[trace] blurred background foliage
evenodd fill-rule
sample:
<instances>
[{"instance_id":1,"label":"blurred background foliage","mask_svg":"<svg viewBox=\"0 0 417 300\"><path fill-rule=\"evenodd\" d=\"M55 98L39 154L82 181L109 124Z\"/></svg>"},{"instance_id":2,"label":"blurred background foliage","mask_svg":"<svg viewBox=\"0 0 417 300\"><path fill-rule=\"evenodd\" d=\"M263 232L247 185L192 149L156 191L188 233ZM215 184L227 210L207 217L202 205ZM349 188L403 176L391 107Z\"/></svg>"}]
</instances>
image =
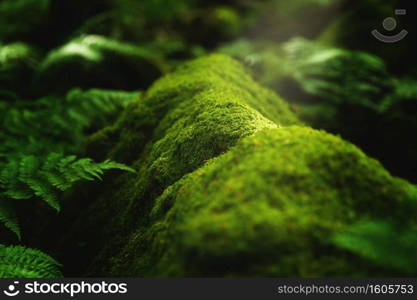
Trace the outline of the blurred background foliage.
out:
<instances>
[{"instance_id":1,"label":"blurred background foliage","mask_svg":"<svg viewBox=\"0 0 417 300\"><path fill-rule=\"evenodd\" d=\"M137 98L156 79L186 60L215 51L229 54L246 64L257 80L282 95L306 124L341 136L357 145L369 155L378 159L395 175L417 183L417 50L416 36L417 20L411 1L399 0L378 1L374 0L350 1L346 0L215 0L211 1L193 0L0 0L0 112L2 127L0 134L0 165L20 155L45 155L52 150L73 154L82 154L84 141L90 133L110 122L131 99ZM402 228L388 220L365 220L350 231L334 238L334 243L367 258L410 272L416 272L415 263L410 265L404 257L414 259L417 245L415 228ZM372 37L369 32L375 28L388 35L382 28L382 20L391 15L398 20L398 29L408 29L409 37L395 44L383 44ZM408 9L407 16L394 16L394 9Z\"/></svg>"}]
</instances>

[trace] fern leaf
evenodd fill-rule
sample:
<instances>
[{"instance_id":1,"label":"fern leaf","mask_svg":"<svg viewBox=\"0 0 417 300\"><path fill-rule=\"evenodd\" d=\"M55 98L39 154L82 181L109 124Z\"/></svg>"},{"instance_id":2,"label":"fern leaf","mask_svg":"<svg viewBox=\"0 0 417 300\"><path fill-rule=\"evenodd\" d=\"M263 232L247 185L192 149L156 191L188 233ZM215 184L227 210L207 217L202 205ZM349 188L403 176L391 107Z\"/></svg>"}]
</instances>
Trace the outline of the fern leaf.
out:
<instances>
[{"instance_id":1,"label":"fern leaf","mask_svg":"<svg viewBox=\"0 0 417 300\"><path fill-rule=\"evenodd\" d=\"M32 197L33 197L33 193L31 189L26 185L19 183L18 183L11 188L5 191L3 194L9 198L18 200L29 199Z\"/></svg>"},{"instance_id":2,"label":"fern leaf","mask_svg":"<svg viewBox=\"0 0 417 300\"><path fill-rule=\"evenodd\" d=\"M8 246L0 245L0 278L55 278L62 277L62 274L59 269L61 265L58 262L48 255L38 250L27 248L20 246Z\"/></svg>"},{"instance_id":3,"label":"fern leaf","mask_svg":"<svg viewBox=\"0 0 417 300\"><path fill-rule=\"evenodd\" d=\"M33 178L35 174L39 167L39 163L36 157L29 155L31 156L27 156L23 157L20 161L19 178L20 182L27 182Z\"/></svg>"},{"instance_id":4,"label":"fern leaf","mask_svg":"<svg viewBox=\"0 0 417 300\"><path fill-rule=\"evenodd\" d=\"M48 155L42 168L42 172L47 181L51 184L56 188L62 191L64 191L71 186L71 182L68 182L65 177L63 177L59 169L60 162L64 159L64 155L60 153L52 153Z\"/></svg>"},{"instance_id":5,"label":"fern leaf","mask_svg":"<svg viewBox=\"0 0 417 300\"><path fill-rule=\"evenodd\" d=\"M47 172L49 172L56 168L56 167L60 161L64 158L64 155L61 153L52 153L48 155L42 167L42 171Z\"/></svg>"},{"instance_id":6,"label":"fern leaf","mask_svg":"<svg viewBox=\"0 0 417 300\"><path fill-rule=\"evenodd\" d=\"M33 101L20 101L18 106L0 100L0 121L2 128L0 135L0 153L6 157L13 159L23 155L47 156L51 152L77 153L86 139L85 131L91 132L106 125L114 120L115 116L129 103L139 98L140 93L97 89L83 91L79 89L74 89L61 98L56 96L51 96Z\"/></svg>"},{"instance_id":7,"label":"fern leaf","mask_svg":"<svg viewBox=\"0 0 417 300\"><path fill-rule=\"evenodd\" d=\"M2 168L1 172L0 173L0 187L4 189L8 188L14 183L16 178L19 173L19 162L17 161L10 161L12 162L8 163L7 167Z\"/></svg>"},{"instance_id":8,"label":"fern leaf","mask_svg":"<svg viewBox=\"0 0 417 300\"><path fill-rule=\"evenodd\" d=\"M102 170L111 169L117 169L126 171L134 173L136 173L136 170L123 164L119 163L109 160L105 160L104 162L100 163L100 167Z\"/></svg>"},{"instance_id":9,"label":"fern leaf","mask_svg":"<svg viewBox=\"0 0 417 300\"><path fill-rule=\"evenodd\" d=\"M13 207L11 202L6 200L5 198L0 195L0 222L4 224L4 226L16 234L20 241L21 237L21 234L20 229L14 207Z\"/></svg>"},{"instance_id":10,"label":"fern leaf","mask_svg":"<svg viewBox=\"0 0 417 300\"><path fill-rule=\"evenodd\" d=\"M74 179L94 180L94 176L95 177L101 180L101 176L99 176L103 174L103 171L99 168L99 164L95 164L91 159L87 158L84 158L77 161L72 164L71 169L76 176L74 176Z\"/></svg>"},{"instance_id":11,"label":"fern leaf","mask_svg":"<svg viewBox=\"0 0 417 300\"><path fill-rule=\"evenodd\" d=\"M59 196L61 191L65 191L74 185L76 182L84 180L92 181L96 179L100 179L106 170L112 169L116 169L135 172L135 170L125 165L108 160L98 163L89 158L84 158L78 159L73 155L68 156L58 153L51 153L46 158L38 157L32 155L24 156L19 160L13 160L6 164L0 173L0 195L5 199L0 206L0 219L5 225L19 236L21 234L18 230L17 223L12 210L8 209L10 202L15 199L29 199L36 196L40 198L57 211L60 210Z\"/></svg>"},{"instance_id":12,"label":"fern leaf","mask_svg":"<svg viewBox=\"0 0 417 300\"><path fill-rule=\"evenodd\" d=\"M58 195L57 191L52 184L51 184L46 180L43 178L40 177L35 179L30 179L26 182L34 192L35 195L41 198L53 208L58 211L60 210L60 206L58 200Z\"/></svg>"},{"instance_id":13,"label":"fern leaf","mask_svg":"<svg viewBox=\"0 0 417 300\"><path fill-rule=\"evenodd\" d=\"M27 199L32 197L33 195L32 191L28 187L28 186L19 181L19 173L20 165L19 161L12 161L3 168L0 173L0 188L4 190L3 194L8 197L14 199Z\"/></svg>"},{"instance_id":14,"label":"fern leaf","mask_svg":"<svg viewBox=\"0 0 417 300\"><path fill-rule=\"evenodd\" d=\"M58 167L59 165L59 169L61 172L65 172L64 171L68 166L70 164L77 159L75 155L71 155L66 157L60 161Z\"/></svg>"}]
</instances>

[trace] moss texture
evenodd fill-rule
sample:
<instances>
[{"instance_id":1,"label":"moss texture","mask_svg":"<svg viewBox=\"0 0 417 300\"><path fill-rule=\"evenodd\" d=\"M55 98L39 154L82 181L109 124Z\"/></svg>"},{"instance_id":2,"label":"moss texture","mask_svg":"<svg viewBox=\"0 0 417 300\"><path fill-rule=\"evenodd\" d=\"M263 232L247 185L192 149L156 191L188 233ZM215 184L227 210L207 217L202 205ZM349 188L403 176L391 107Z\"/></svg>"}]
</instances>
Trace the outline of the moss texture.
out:
<instances>
[{"instance_id":1,"label":"moss texture","mask_svg":"<svg viewBox=\"0 0 417 300\"><path fill-rule=\"evenodd\" d=\"M342 231L354 222L372 217L401 220L414 204L415 186L393 177L376 161L368 157L357 148L337 137L302 126L283 101L273 93L255 83L240 64L225 55L212 55L188 63L158 81L137 101L130 105L115 124L98 132L91 137L90 152L102 159L106 157L130 164L138 170L137 177L127 174L105 181L112 182L100 190L91 189L77 193L78 203L95 199L67 230L57 251L73 257L78 251L86 261L78 261L86 275L117 276L361 276L394 275L393 271L377 267L331 245L332 235ZM79 273L68 265L67 275Z\"/></svg>"},{"instance_id":2,"label":"moss texture","mask_svg":"<svg viewBox=\"0 0 417 300\"><path fill-rule=\"evenodd\" d=\"M85 200L98 198L77 221L64 238L63 248L69 250L71 245L88 243L89 249L96 249L91 253L95 261L90 268L91 274L97 274L107 267L105 261L117 253L130 232L138 228L145 228L149 221L149 213L154 201L169 186L185 175L201 167L206 161L227 151L242 138L253 134L265 128L273 128L300 123L289 109L286 103L272 92L255 83L240 64L225 55L213 55L184 64L175 72L164 77L155 83L143 96L139 101L132 103L121 117L113 126L105 128L92 136L88 155L101 159L105 157L133 165L138 171L137 177L128 175L116 178L101 191L89 192ZM80 248L80 252L86 257L84 250Z\"/></svg>"},{"instance_id":3,"label":"moss texture","mask_svg":"<svg viewBox=\"0 0 417 300\"><path fill-rule=\"evenodd\" d=\"M389 211L393 220L402 218L415 192L414 186L402 180L394 178L376 161L368 157L357 148L337 137L302 126L283 101L274 94L255 83L240 64L225 55L211 55L188 63L155 83L140 100L131 104L115 124L98 132L91 137L90 154L99 153L97 160L106 157L130 164L138 170L137 176L127 174L105 181L110 183L100 190L92 188L77 191L78 202L87 202L91 199L97 199L76 219L62 239L61 248L54 250L68 256L61 259L71 268L70 260L76 258L78 264L82 256L85 275L118 276L325 276L384 275L386 271L363 261L344 250L338 249L329 242L332 234L342 231L359 219L371 217L385 217ZM76 274L81 270L67 269L66 275ZM67 205L74 205L72 197Z\"/></svg>"},{"instance_id":4,"label":"moss texture","mask_svg":"<svg viewBox=\"0 0 417 300\"><path fill-rule=\"evenodd\" d=\"M157 200L151 212L152 224L149 229L137 231L119 256L121 264L115 264L111 273L119 275L175 276L366 276L385 273L332 246L329 239L333 234L345 230L355 219L373 217L386 217L399 220L406 216L410 205L414 205L412 195L416 190L414 186L402 180L391 177L378 162L364 155L359 149L337 137L305 127L292 126L265 130L243 140L226 154L214 159L207 164L170 187Z\"/></svg>"},{"instance_id":5,"label":"moss texture","mask_svg":"<svg viewBox=\"0 0 417 300\"><path fill-rule=\"evenodd\" d=\"M106 128L95 135L91 138L92 155L96 152L98 147L108 151L106 155L127 163L131 163L136 160L142 149L150 139L163 140L177 142L174 138L179 135L188 136L197 144L204 146L211 145L211 147L204 147L204 151L215 146L210 140L209 135L221 136L222 131L225 134L230 133L228 138L224 138L223 144L234 144L230 139L230 134L237 136L247 135L266 126L261 124L266 122L271 126L281 126L300 123L290 110L285 102L269 90L263 88L256 84L239 63L224 55L213 55L208 57L195 60L182 66L175 72L164 77L151 87L142 100L131 105L114 126ZM196 149L188 148L182 153L191 152L192 156L198 155ZM109 150L103 143L112 145ZM170 145L164 149L173 149ZM223 150L228 148L220 145ZM208 138L206 142L199 141ZM118 141L114 146L113 140ZM163 141L157 141L161 145Z\"/></svg>"}]
</instances>

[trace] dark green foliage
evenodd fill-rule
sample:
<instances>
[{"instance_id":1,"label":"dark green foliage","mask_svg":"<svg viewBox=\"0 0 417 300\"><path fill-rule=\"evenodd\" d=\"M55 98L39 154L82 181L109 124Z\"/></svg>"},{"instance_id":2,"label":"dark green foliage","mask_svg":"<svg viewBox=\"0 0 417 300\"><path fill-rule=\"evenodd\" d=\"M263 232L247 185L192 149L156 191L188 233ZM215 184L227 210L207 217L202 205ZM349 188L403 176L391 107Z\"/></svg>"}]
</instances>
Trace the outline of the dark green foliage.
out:
<instances>
[{"instance_id":1,"label":"dark green foliage","mask_svg":"<svg viewBox=\"0 0 417 300\"><path fill-rule=\"evenodd\" d=\"M137 91L107 90L99 89L82 90L78 88L69 91L65 99L66 103L62 105L62 115L66 115L68 125L72 122L81 127L81 130L85 129L88 133L96 131L109 123L122 111L127 107L129 103L136 101L140 98L141 93Z\"/></svg>"},{"instance_id":2,"label":"dark green foliage","mask_svg":"<svg viewBox=\"0 0 417 300\"><path fill-rule=\"evenodd\" d=\"M411 118L417 110L417 81L413 76L408 76L402 77L396 78L392 80L394 89L392 93L385 96L383 104L380 110L381 113L386 113L388 118L390 113L399 107L403 106L404 110L402 111L403 115L407 118L407 113ZM407 106L414 107L407 111Z\"/></svg>"},{"instance_id":3,"label":"dark green foliage","mask_svg":"<svg viewBox=\"0 0 417 300\"><path fill-rule=\"evenodd\" d=\"M59 269L61 265L50 256L38 250L27 248L20 246L5 246L0 244L0 278L56 278L63 277Z\"/></svg>"},{"instance_id":4,"label":"dark green foliage","mask_svg":"<svg viewBox=\"0 0 417 300\"><path fill-rule=\"evenodd\" d=\"M0 42L0 98L6 100L16 100L21 96L27 94L29 89L29 84L32 76L39 62L39 59L35 50L28 45L23 43L15 43L3 45Z\"/></svg>"},{"instance_id":5,"label":"dark green foliage","mask_svg":"<svg viewBox=\"0 0 417 300\"><path fill-rule=\"evenodd\" d=\"M414 12L414 2L406 0L387 0L383 1L371 0L352 1L346 0L346 8L338 12L329 25L323 29L318 39L322 42L332 46L343 47L349 49L359 49L367 52L382 58L390 69L397 74L407 74L416 65L417 59L416 54L417 46L415 42L415 29L417 24ZM382 27L382 21L388 17L392 17L396 19L398 24L395 33L399 32L404 28L410 33L407 37L392 47L377 40L370 35L370 30L377 29L382 33L389 35L393 32L385 31ZM407 13L404 17L395 15L395 9L407 9Z\"/></svg>"},{"instance_id":6,"label":"dark green foliage","mask_svg":"<svg viewBox=\"0 0 417 300\"><path fill-rule=\"evenodd\" d=\"M366 106L377 111L381 104L381 99L385 92L390 91L390 80L383 61L377 57L370 54L329 47L325 47L318 44L301 39L294 39L283 46L285 52L288 60L286 66L288 75L299 84L302 89L308 94L316 97L322 101L330 101L336 103L348 103L354 105Z\"/></svg>"},{"instance_id":7,"label":"dark green foliage","mask_svg":"<svg viewBox=\"0 0 417 300\"><path fill-rule=\"evenodd\" d=\"M310 103L321 102L336 106L347 104L365 107L377 111L381 110L385 94L392 92L393 84L383 60L369 53L348 50L341 48L325 46L318 43L301 38L295 38L277 48L274 44L266 43L259 43L243 40L221 47L222 52L235 56L252 65L258 72L261 81L277 90L282 94L293 101Z\"/></svg>"},{"instance_id":8,"label":"dark green foliage","mask_svg":"<svg viewBox=\"0 0 417 300\"><path fill-rule=\"evenodd\" d=\"M334 243L340 247L348 250L370 260L374 261L379 264L391 268L395 268L411 276L417 275L417 227L405 229L388 222L367 221L369 222L360 222L351 227L345 232L335 235L334 239Z\"/></svg>"},{"instance_id":9,"label":"dark green foliage","mask_svg":"<svg viewBox=\"0 0 417 300\"><path fill-rule=\"evenodd\" d=\"M69 276L359 276L416 276L416 186L390 174L413 180L417 179L417 117L416 45L412 37L416 22L405 0L364 1L334 0L225 0L0 0L0 244L9 245L19 242L59 255ZM37 250L0 246L0 277L29 277L60 276L57 262ZM407 16L395 16L399 27L409 30L409 37L396 45L384 45L371 38L369 30L379 26L384 17L393 16L395 8L408 8ZM211 55L182 64L186 60L209 54L224 42L219 51L240 58L244 66L223 55ZM257 81L275 90L280 96L258 85ZM104 184L91 182L102 177L106 179ZM138 173L106 171L115 169ZM369 157L379 158L382 164Z\"/></svg>"},{"instance_id":10,"label":"dark green foliage","mask_svg":"<svg viewBox=\"0 0 417 300\"><path fill-rule=\"evenodd\" d=\"M133 18L133 12L140 12L144 17L146 16L147 20L142 20L142 23L146 21L151 22L155 24L160 24L160 22L173 21L179 14L184 13L189 9L195 0L159 0L137 1L122 0L120 1L114 1L114 7L116 8L120 15L125 17L127 19L124 21L128 21L130 17Z\"/></svg>"},{"instance_id":11,"label":"dark green foliage","mask_svg":"<svg viewBox=\"0 0 417 300\"><path fill-rule=\"evenodd\" d=\"M67 154L83 155L83 147L88 134L107 124L130 102L138 98L140 93L123 91L95 89L84 91L79 88L71 89L65 96L55 95L45 96L37 100L23 101L20 96L30 93L31 74L37 70L37 62L30 47L21 43L16 43L0 47L0 77L2 101L0 101L0 121L2 129L0 133L0 191L1 195L0 204L0 221L20 238L21 234L17 216L18 214L19 201L39 197L58 211L59 207L59 192L68 189L77 181L98 179L106 169L114 169L133 170L120 164L107 160L101 163L94 163L91 159L85 158L77 160L75 156L68 156ZM127 46L115 42L108 47L116 47L121 52L137 52Z\"/></svg>"},{"instance_id":12,"label":"dark green foliage","mask_svg":"<svg viewBox=\"0 0 417 300\"><path fill-rule=\"evenodd\" d=\"M50 22L44 18L49 9L49 1L1 1L0 4L0 181L0 223L16 234L20 240L22 234L19 220L31 218L32 210L40 215L43 207L28 200L39 198L56 210L60 210L60 199L62 192L70 188L79 181L100 179L106 170L117 169L135 172L131 168L109 160L97 163L88 158L77 159L75 155L84 157L84 145L88 135L111 122L128 103L139 98L139 93L135 91L110 90L113 87L138 88L137 82L151 81L159 75L158 62L153 53L132 45L97 36L80 37L60 48L54 50L42 60L36 50L27 43L13 41L22 39L37 43L43 41L35 36L33 40L29 35ZM13 273L12 265L4 269L5 276L40 277L44 274L41 266L37 274L35 268L17 261L23 269L27 266L32 273L24 270ZM85 90L86 87L105 86L106 90L95 89ZM27 23L27 27L21 26L22 17ZM32 223L35 228L39 222L35 220ZM112 78L108 79L109 72L113 74ZM137 77L140 72L146 77ZM54 9L58 8L54 2ZM7 25L1 26L5 21Z\"/></svg>"},{"instance_id":13,"label":"dark green foliage","mask_svg":"<svg viewBox=\"0 0 417 300\"><path fill-rule=\"evenodd\" d=\"M292 37L297 36L301 36L311 38L320 33L323 27L331 20L333 16L339 14L341 3L350 1L342 0L293 0L289 1L277 0L268 0L264 1L247 1L252 4L256 13L254 17L258 21L250 27L251 36L258 40L268 40L272 41L276 44L286 41Z\"/></svg>"},{"instance_id":14,"label":"dark green foliage","mask_svg":"<svg viewBox=\"0 0 417 300\"><path fill-rule=\"evenodd\" d=\"M61 94L66 92L72 88L78 87L86 89L89 88L100 88L133 90L137 89L144 88L161 75L161 68L158 56L146 49L128 43L124 43L98 35L87 35L76 38L59 48L52 50L42 62L34 81L34 90L36 94L55 93Z\"/></svg>"},{"instance_id":15,"label":"dark green foliage","mask_svg":"<svg viewBox=\"0 0 417 300\"><path fill-rule=\"evenodd\" d=\"M36 101L13 103L0 102L0 122L2 129L0 133L0 155L11 158L23 154L28 155L45 155L50 152L79 153L85 141L85 133L94 131L113 119L128 103L140 97L138 92L131 92L104 90L93 90L83 91L79 89L73 89L64 97L47 97Z\"/></svg>"},{"instance_id":16,"label":"dark green foliage","mask_svg":"<svg viewBox=\"0 0 417 300\"><path fill-rule=\"evenodd\" d=\"M35 197L41 198L54 208L59 210L59 192L68 189L76 182L80 180L92 180L101 176L104 170L111 169L133 170L120 164L110 161L95 163L90 159L84 158L77 160L75 156L67 156L60 153L75 153L82 154L82 149L86 139L86 134L99 128L111 120L129 103L139 97L139 92L130 92L94 89L86 91L79 89L73 89L64 97L47 97L36 101L0 102L0 117L3 129L0 133L0 169L0 189L1 193L0 212L0 221L8 228L16 233L19 238L21 234L16 213L17 200L29 199Z\"/></svg>"},{"instance_id":17,"label":"dark green foliage","mask_svg":"<svg viewBox=\"0 0 417 300\"><path fill-rule=\"evenodd\" d=\"M135 172L133 169L121 164L108 160L101 163L95 163L90 158L77 159L76 156L67 156L57 153L51 153L44 159L33 156L24 156L19 160L13 160L8 163L3 165L0 174L0 196L2 200L0 208L0 220L20 237L20 231L16 221L16 217L10 207L9 201L29 199L36 197L40 198L57 211L61 210L58 198L60 192L68 189L77 182L83 180L90 180L100 179L105 170L116 169Z\"/></svg>"},{"instance_id":18,"label":"dark green foliage","mask_svg":"<svg viewBox=\"0 0 417 300\"><path fill-rule=\"evenodd\" d=\"M395 174L416 182L417 175L412 166L417 153L417 142L415 136L417 104L416 81L413 76L393 76L387 69L384 61L370 54L330 47L311 44L300 43L300 53L306 52L305 57L301 54L295 61L299 60L300 66L291 67L287 75L278 79L279 85L278 90L287 98L299 104L298 108L299 116L310 125L342 136L358 145L368 154L381 160L389 170ZM290 53L298 53L296 49L286 51Z\"/></svg>"},{"instance_id":19,"label":"dark green foliage","mask_svg":"<svg viewBox=\"0 0 417 300\"><path fill-rule=\"evenodd\" d=\"M315 128L319 128L341 136L359 146L369 155L382 161L387 168L396 175L417 182L416 164L410 162L416 161L417 149L417 141L415 137L417 101L415 70L410 75L394 76L382 59L370 53L326 45L304 39L296 38L278 46L274 43L245 40L240 40L222 47L221 51L233 55L253 67L259 80L274 89L292 104L294 110L303 121Z\"/></svg>"},{"instance_id":20,"label":"dark green foliage","mask_svg":"<svg viewBox=\"0 0 417 300\"><path fill-rule=\"evenodd\" d=\"M4 0L0 2L0 41L14 39L21 37L28 37L27 35L44 22L49 9L50 0Z\"/></svg>"},{"instance_id":21,"label":"dark green foliage","mask_svg":"<svg viewBox=\"0 0 417 300\"><path fill-rule=\"evenodd\" d=\"M222 3L197 0L151 0L141 1L119 0L110 0L111 7L88 19L79 27L77 34L103 34L109 36L115 36L122 40L128 39L138 41L153 41L166 42L179 41L191 48L196 45L215 43L220 39L236 36L242 29L247 22L247 12L245 8L250 7L251 3ZM190 49L185 49L189 56Z\"/></svg>"},{"instance_id":22,"label":"dark green foliage","mask_svg":"<svg viewBox=\"0 0 417 300\"><path fill-rule=\"evenodd\" d=\"M14 233L20 240L21 236L21 233L20 228L18 224L18 218L16 214L16 210L15 203L6 198L3 194L0 197L0 224L2 224L8 229Z\"/></svg>"}]
</instances>

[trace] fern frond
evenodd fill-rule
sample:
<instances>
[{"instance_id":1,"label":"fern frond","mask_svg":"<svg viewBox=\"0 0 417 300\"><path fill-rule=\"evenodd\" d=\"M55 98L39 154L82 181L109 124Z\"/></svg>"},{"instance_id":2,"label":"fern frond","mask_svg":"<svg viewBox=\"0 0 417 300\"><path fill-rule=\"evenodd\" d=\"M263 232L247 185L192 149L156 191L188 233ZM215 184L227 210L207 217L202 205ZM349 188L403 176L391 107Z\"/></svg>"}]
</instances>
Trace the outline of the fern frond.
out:
<instances>
[{"instance_id":1,"label":"fern frond","mask_svg":"<svg viewBox=\"0 0 417 300\"><path fill-rule=\"evenodd\" d=\"M58 192L54 186L49 182L46 179L44 174L40 173L37 178L32 178L25 182L29 185L28 186L33 190L35 196L37 196L43 199L47 204L53 208L58 211L60 210L60 206L58 200Z\"/></svg>"},{"instance_id":2,"label":"fern frond","mask_svg":"<svg viewBox=\"0 0 417 300\"><path fill-rule=\"evenodd\" d=\"M108 124L129 103L139 98L140 92L130 92L96 89L85 91L78 89L72 89L63 99L59 97L48 97L32 102L22 102L18 105L14 105L4 102L0 102L0 123L2 127L0 134L0 153L10 158L14 158L23 155L46 155L51 152L77 153L82 147L86 139L86 132L92 132Z\"/></svg>"},{"instance_id":3,"label":"fern frond","mask_svg":"<svg viewBox=\"0 0 417 300\"><path fill-rule=\"evenodd\" d=\"M29 155L31 156L26 156L21 159L20 162L19 167L20 165L19 172L19 180L22 182L27 182L35 177L34 175L39 168L39 163L38 159L34 156Z\"/></svg>"},{"instance_id":4,"label":"fern frond","mask_svg":"<svg viewBox=\"0 0 417 300\"><path fill-rule=\"evenodd\" d=\"M385 92L393 89L384 61L380 58L367 53L338 48L328 47L300 38L295 38L284 44L283 50L287 60L285 65L286 71L300 86L308 94L333 103L349 103L368 107L378 112L381 101Z\"/></svg>"},{"instance_id":5,"label":"fern frond","mask_svg":"<svg viewBox=\"0 0 417 300\"><path fill-rule=\"evenodd\" d=\"M10 198L23 198L23 196L29 196L29 189L31 190L31 194L29 198L36 196L40 197L52 207L59 211L59 205L57 201L59 190L64 191L69 188L75 183L82 180L93 180L96 178L101 179L101 175L104 175L104 170L113 169L117 169L134 172L134 170L124 165L108 160L101 163L96 163L92 160L88 158L77 159L75 155L66 156L56 153L51 153L44 159L33 156L24 156L19 163L13 161L6 165L0 174L0 187L5 190L4 194L9 196L14 195Z\"/></svg>"},{"instance_id":6,"label":"fern frond","mask_svg":"<svg viewBox=\"0 0 417 300\"><path fill-rule=\"evenodd\" d=\"M62 277L62 274L59 269L61 265L58 262L48 255L38 250L27 248L20 246L8 246L0 245L0 278L55 278Z\"/></svg>"},{"instance_id":7,"label":"fern frond","mask_svg":"<svg viewBox=\"0 0 417 300\"><path fill-rule=\"evenodd\" d=\"M3 195L13 199L26 199L32 197L32 194L29 188L19 180L19 176L20 162L14 160L1 169L0 174L0 190L4 190Z\"/></svg>"},{"instance_id":8,"label":"fern frond","mask_svg":"<svg viewBox=\"0 0 417 300\"><path fill-rule=\"evenodd\" d=\"M100 169L104 170L111 169L117 169L126 171L134 173L136 173L136 171L132 168L120 163L115 162L108 159L103 162L99 164Z\"/></svg>"},{"instance_id":9,"label":"fern frond","mask_svg":"<svg viewBox=\"0 0 417 300\"><path fill-rule=\"evenodd\" d=\"M106 170L113 169L117 169L131 172L135 172L135 170L127 166L108 160L98 163L89 158L84 158L78 159L73 155L68 156L58 153L51 153L45 158L41 158L34 156L24 156L19 161L13 160L6 164L0 173L0 196L4 197L6 202L16 199L29 199L35 197L40 198L57 211L60 211L59 196L61 191L65 191L71 187L77 182L84 180L92 181L96 179L100 179ZM18 232L18 226L12 217L12 211L8 210L5 204L0 206L0 221L4 223L7 227L16 233Z\"/></svg>"},{"instance_id":10,"label":"fern frond","mask_svg":"<svg viewBox=\"0 0 417 300\"><path fill-rule=\"evenodd\" d=\"M71 186L66 179L62 177L61 173L59 170L60 163L65 160L65 156L60 153L50 153L42 167L42 172L45 176L48 181L54 186L60 190L63 191ZM77 158L74 156L70 156L71 161Z\"/></svg>"},{"instance_id":11,"label":"fern frond","mask_svg":"<svg viewBox=\"0 0 417 300\"><path fill-rule=\"evenodd\" d=\"M20 241L21 235L20 229L14 207L10 201L7 201L5 197L0 195L0 222L4 224L6 228L7 228L17 235L16 236L19 238Z\"/></svg>"}]
</instances>

